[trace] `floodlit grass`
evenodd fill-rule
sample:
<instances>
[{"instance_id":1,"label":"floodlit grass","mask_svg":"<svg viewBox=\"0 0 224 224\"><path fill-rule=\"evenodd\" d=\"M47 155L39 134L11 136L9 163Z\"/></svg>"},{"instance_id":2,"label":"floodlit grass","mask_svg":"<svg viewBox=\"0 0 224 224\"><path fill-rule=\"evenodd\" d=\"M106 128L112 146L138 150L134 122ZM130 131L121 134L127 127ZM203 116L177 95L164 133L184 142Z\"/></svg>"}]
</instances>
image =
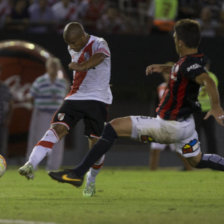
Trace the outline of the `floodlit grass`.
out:
<instances>
[{"instance_id":1,"label":"floodlit grass","mask_svg":"<svg viewBox=\"0 0 224 224\"><path fill-rule=\"evenodd\" d=\"M84 198L82 195L82 187L79 189L67 184L61 184L50 179L44 170L38 170L34 181L29 181L17 174L17 169L13 168L9 168L4 176L0 180L0 219L9 219L45 222L53 222L59 224L150 224L156 223L167 224L180 224L184 223L189 224L219 224L224 223L224 173L206 170L202 171L185 172L169 170L164 170L152 172L142 168L134 169L112 169L104 168L97 179L97 194L91 198Z\"/></svg>"}]
</instances>

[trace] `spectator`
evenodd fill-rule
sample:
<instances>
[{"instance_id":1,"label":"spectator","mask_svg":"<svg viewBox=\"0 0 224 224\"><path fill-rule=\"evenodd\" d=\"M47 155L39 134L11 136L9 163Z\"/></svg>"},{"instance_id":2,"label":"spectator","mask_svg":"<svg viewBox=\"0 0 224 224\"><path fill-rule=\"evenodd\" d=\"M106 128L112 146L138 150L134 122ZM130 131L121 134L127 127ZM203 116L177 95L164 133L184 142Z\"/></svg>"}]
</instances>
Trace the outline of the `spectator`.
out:
<instances>
[{"instance_id":1,"label":"spectator","mask_svg":"<svg viewBox=\"0 0 224 224\"><path fill-rule=\"evenodd\" d=\"M199 13L202 6L201 3L201 1L189 0L179 0L178 15L178 19L190 18L192 19L199 18Z\"/></svg>"},{"instance_id":2,"label":"spectator","mask_svg":"<svg viewBox=\"0 0 224 224\"><path fill-rule=\"evenodd\" d=\"M49 58L46 63L46 70L47 70L45 74L37 78L32 85L30 92L33 100L34 106L30 125L28 142L27 155L28 159L31 153L34 146L47 130L52 117L55 112L60 106L65 96L67 91L67 87L66 82L64 78L58 76L59 72L61 68L60 61L56 58ZM54 170L59 168L62 162L63 153L64 149L64 141L61 141L57 144L56 144L51 152L48 156L47 165L46 170Z\"/></svg>"},{"instance_id":3,"label":"spectator","mask_svg":"<svg viewBox=\"0 0 224 224\"><path fill-rule=\"evenodd\" d=\"M1 155L6 156L7 150L8 131L8 126L10 121L12 110L12 96L10 92L9 87L6 85L0 80L0 154L3 154ZM0 75L1 77L2 70L1 66L0 69Z\"/></svg>"},{"instance_id":4,"label":"spectator","mask_svg":"<svg viewBox=\"0 0 224 224\"><path fill-rule=\"evenodd\" d=\"M58 27L60 31L62 31L65 24L70 21L74 21L78 19L78 5L70 1L72 0L61 0L52 7L52 8L54 15L54 16L57 21L57 23L60 23L59 27Z\"/></svg>"},{"instance_id":5,"label":"spectator","mask_svg":"<svg viewBox=\"0 0 224 224\"><path fill-rule=\"evenodd\" d=\"M25 30L28 26L29 19L28 8L28 1L26 0L15 0L10 13L7 17L6 20L6 25L8 29L11 29L21 31Z\"/></svg>"},{"instance_id":6,"label":"spectator","mask_svg":"<svg viewBox=\"0 0 224 224\"><path fill-rule=\"evenodd\" d=\"M52 10L48 5L48 1L46 0L40 0L36 3L33 3L29 8L29 13L31 25L30 31L33 32L39 33L43 33L49 31L49 26L52 27L54 19L54 15Z\"/></svg>"},{"instance_id":7,"label":"spectator","mask_svg":"<svg viewBox=\"0 0 224 224\"><path fill-rule=\"evenodd\" d=\"M85 26L89 29L87 30L95 31L96 29L96 24L97 22L101 17L105 11L107 7L106 1L104 0L90 0L87 8L86 13L83 17Z\"/></svg>"},{"instance_id":8,"label":"spectator","mask_svg":"<svg viewBox=\"0 0 224 224\"><path fill-rule=\"evenodd\" d=\"M0 0L0 28L2 28L4 26L6 17L10 14L11 8L7 0Z\"/></svg>"},{"instance_id":9,"label":"spectator","mask_svg":"<svg viewBox=\"0 0 224 224\"><path fill-rule=\"evenodd\" d=\"M116 8L111 8L110 6L102 16L97 22L97 30L108 34L115 33L125 33L127 32L127 28L123 17L122 16Z\"/></svg>"},{"instance_id":10,"label":"spectator","mask_svg":"<svg viewBox=\"0 0 224 224\"><path fill-rule=\"evenodd\" d=\"M218 28L218 24L213 18L212 20L212 15L211 11L209 7L204 7L201 12L200 19L198 19L199 24L200 22L201 32L201 36L204 37L214 37L216 34L216 29Z\"/></svg>"},{"instance_id":11,"label":"spectator","mask_svg":"<svg viewBox=\"0 0 224 224\"><path fill-rule=\"evenodd\" d=\"M224 37L224 11L221 11L220 14L219 22L218 27L216 34L219 36L220 36Z\"/></svg>"},{"instance_id":12,"label":"spectator","mask_svg":"<svg viewBox=\"0 0 224 224\"><path fill-rule=\"evenodd\" d=\"M149 6L147 14L149 18L148 21L148 28L149 34L153 28L154 31L164 32L167 32L172 31L175 23L175 18L177 17L178 7L178 1L176 0L151 0L149 4Z\"/></svg>"}]
</instances>

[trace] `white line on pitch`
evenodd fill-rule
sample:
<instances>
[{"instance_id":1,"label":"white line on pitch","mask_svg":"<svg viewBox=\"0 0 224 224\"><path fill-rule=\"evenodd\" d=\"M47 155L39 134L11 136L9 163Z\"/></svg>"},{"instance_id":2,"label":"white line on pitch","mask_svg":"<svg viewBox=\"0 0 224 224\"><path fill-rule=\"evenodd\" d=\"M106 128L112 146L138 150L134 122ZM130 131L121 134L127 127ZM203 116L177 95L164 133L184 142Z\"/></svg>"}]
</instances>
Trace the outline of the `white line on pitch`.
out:
<instances>
[{"instance_id":1,"label":"white line on pitch","mask_svg":"<svg viewBox=\"0 0 224 224\"><path fill-rule=\"evenodd\" d=\"M57 223L47 222L40 222L32 221L18 220L12 220L4 219L0 219L0 224L55 224Z\"/></svg>"}]
</instances>

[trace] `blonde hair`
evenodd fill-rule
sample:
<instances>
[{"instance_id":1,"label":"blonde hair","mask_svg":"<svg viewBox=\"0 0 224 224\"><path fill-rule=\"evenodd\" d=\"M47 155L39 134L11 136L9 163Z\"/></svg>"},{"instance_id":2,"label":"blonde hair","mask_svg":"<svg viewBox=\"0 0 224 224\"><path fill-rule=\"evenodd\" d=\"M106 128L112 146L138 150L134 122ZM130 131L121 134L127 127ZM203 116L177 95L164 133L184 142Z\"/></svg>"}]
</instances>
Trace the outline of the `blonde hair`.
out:
<instances>
[{"instance_id":1,"label":"blonde hair","mask_svg":"<svg viewBox=\"0 0 224 224\"><path fill-rule=\"evenodd\" d=\"M55 57L49 57L46 62L46 67L50 66L50 64L54 64L57 65L58 70L60 70L62 67L61 63L59 59Z\"/></svg>"}]
</instances>

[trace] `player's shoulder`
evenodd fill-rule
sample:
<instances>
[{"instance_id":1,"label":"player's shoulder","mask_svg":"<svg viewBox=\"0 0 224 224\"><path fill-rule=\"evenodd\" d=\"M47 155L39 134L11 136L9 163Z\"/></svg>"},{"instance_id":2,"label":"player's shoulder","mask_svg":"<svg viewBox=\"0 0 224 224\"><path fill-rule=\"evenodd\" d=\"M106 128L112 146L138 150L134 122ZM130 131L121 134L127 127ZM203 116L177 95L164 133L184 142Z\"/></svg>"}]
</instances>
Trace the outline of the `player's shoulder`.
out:
<instances>
[{"instance_id":1,"label":"player's shoulder","mask_svg":"<svg viewBox=\"0 0 224 224\"><path fill-rule=\"evenodd\" d=\"M191 72L189 71L197 69L202 68L204 67L206 63L205 56L202 54L195 54L191 55L188 55L182 58L182 62L180 66L181 66L181 70L186 70L187 72Z\"/></svg>"},{"instance_id":2,"label":"player's shoulder","mask_svg":"<svg viewBox=\"0 0 224 224\"><path fill-rule=\"evenodd\" d=\"M103 37L99 37L97 36L91 35L91 40L94 41L95 44L98 44L104 42L106 43L106 41Z\"/></svg>"},{"instance_id":3,"label":"player's shoulder","mask_svg":"<svg viewBox=\"0 0 224 224\"><path fill-rule=\"evenodd\" d=\"M47 74L44 74L40 76L35 79L34 83L39 84L40 84L46 81L47 79Z\"/></svg>"}]
</instances>

